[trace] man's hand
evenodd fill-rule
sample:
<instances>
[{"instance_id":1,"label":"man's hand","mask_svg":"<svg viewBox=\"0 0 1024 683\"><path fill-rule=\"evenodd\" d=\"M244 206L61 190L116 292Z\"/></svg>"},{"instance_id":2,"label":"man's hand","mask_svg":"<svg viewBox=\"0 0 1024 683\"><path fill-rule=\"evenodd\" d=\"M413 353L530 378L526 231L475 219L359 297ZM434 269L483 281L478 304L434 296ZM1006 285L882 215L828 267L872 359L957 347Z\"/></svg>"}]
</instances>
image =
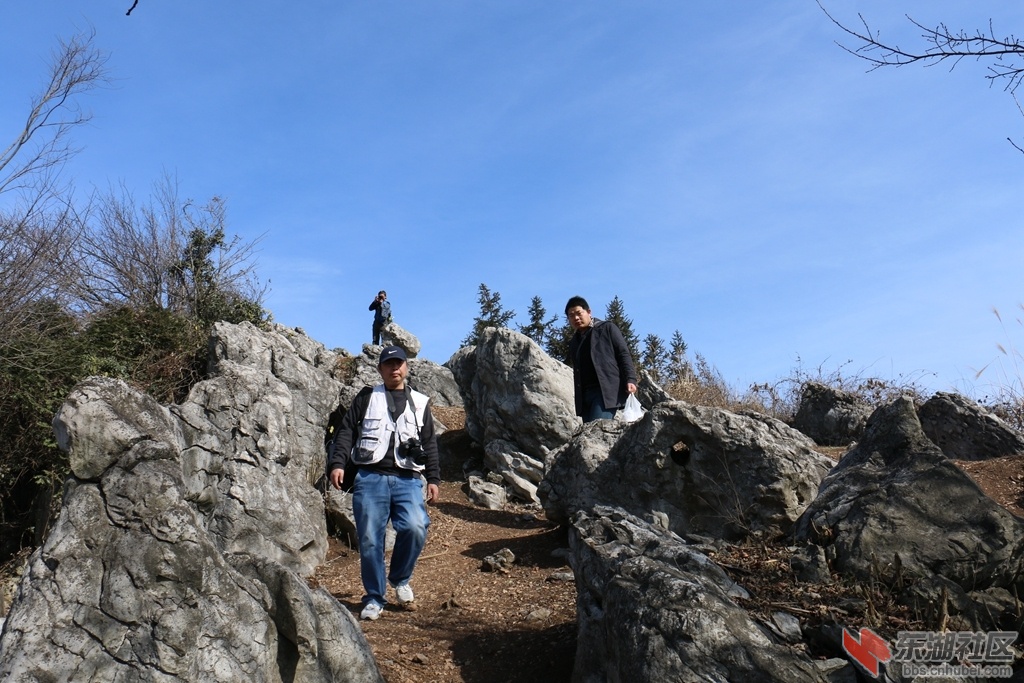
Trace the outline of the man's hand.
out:
<instances>
[{"instance_id":1,"label":"man's hand","mask_svg":"<svg viewBox=\"0 0 1024 683\"><path fill-rule=\"evenodd\" d=\"M632 383L627 383L627 389L629 393L633 394L637 392L638 388L636 384Z\"/></svg>"},{"instance_id":2,"label":"man's hand","mask_svg":"<svg viewBox=\"0 0 1024 683\"><path fill-rule=\"evenodd\" d=\"M333 487L340 490L344 479L344 470L340 468L332 469L329 475L330 482Z\"/></svg>"},{"instance_id":3,"label":"man's hand","mask_svg":"<svg viewBox=\"0 0 1024 683\"><path fill-rule=\"evenodd\" d=\"M431 504L436 503L439 499L439 488L436 484L428 483L427 487L427 491L426 502Z\"/></svg>"}]
</instances>

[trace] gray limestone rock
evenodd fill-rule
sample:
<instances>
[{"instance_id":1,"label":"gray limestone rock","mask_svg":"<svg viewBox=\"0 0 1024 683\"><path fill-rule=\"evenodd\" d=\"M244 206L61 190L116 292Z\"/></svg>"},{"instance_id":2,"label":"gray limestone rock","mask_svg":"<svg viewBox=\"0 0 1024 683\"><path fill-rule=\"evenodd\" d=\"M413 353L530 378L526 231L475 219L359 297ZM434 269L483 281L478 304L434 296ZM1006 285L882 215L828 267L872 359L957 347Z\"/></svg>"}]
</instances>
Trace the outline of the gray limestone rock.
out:
<instances>
[{"instance_id":1,"label":"gray limestone rock","mask_svg":"<svg viewBox=\"0 0 1024 683\"><path fill-rule=\"evenodd\" d=\"M990 498L925 436L911 400L905 397L874 411L861 442L849 452L822 482L819 494L802 515L794 529L795 538L828 547L835 569L854 580L885 581L898 585L940 577L963 593L998 588L1024 595L1024 519L1014 516Z\"/></svg>"},{"instance_id":2,"label":"gray limestone rock","mask_svg":"<svg viewBox=\"0 0 1024 683\"><path fill-rule=\"evenodd\" d=\"M485 449L484 463L491 471L499 474L518 499L528 502L539 503L540 501L537 495L537 486L542 479L544 472L544 463L516 450L514 445L501 439L497 439L488 443Z\"/></svg>"},{"instance_id":3,"label":"gray limestone rock","mask_svg":"<svg viewBox=\"0 0 1024 683\"><path fill-rule=\"evenodd\" d=\"M417 337L394 322L391 322L384 325L381 331L381 336L382 346L393 345L398 346L404 350L410 360L417 357L421 350L421 344Z\"/></svg>"},{"instance_id":4,"label":"gray limestone rock","mask_svg":"<svg viewBox=\"0 0 1024 683\"><path fill-rule=\"evenodd\" d=\"M807 382L803 387L798 408L793 420L793 427L810 437L818 444L825 446L845 446L859 439L873 408L867 401L856 395L818 382Z\"/></svg>"},{"instance_id":5,"label":"gray limestone rock","mask_svg":"<svg viewBox=\"0 0 1024 683\"><path fill-rule=\"evenodd\" d=\"M976 403L958 394L937 392L917 410L923 432L951 459L974 461L1024 453L1024 437L995 415Z\"/></svg>"},{"instance_id":6,"label":"gray limestone rock","mask_svg":"<svg viewBox=\"0 0 1024 683\"><path fill-rule=\"evenodd\" d=\"M754 413L737 414L722 409L693 406L678 401L658 403L635 424L604 420L588 423L569 444L552 454L546 461L546 474L537 491L548 517L565 523L577 512L600 504L615 505L645 519L655 517L667 520L671 530L681 535L700 534L717 538L740 539L755 531L788 530L812 500L832 461L815 451L810 439L779 421Z\"/></svg>"},{"instance_id":7,"label":"gray limestone rock","mask_svg":"<svg viewBox=\"0 0 1024 683\"><path fill-rule=\"evenodd\" d=\"M166 407L117 380L93 377L78 384L53 421L58 439L72 463L72 476L65 485L61 514L45 542L31 557L0 636L0 679L12 681L65 680L128 681L381 681L369 647L350 614L325 592L309 590L304 580L323 559L327 545L323 499L313 485L323 472L323 428L343 386L332 375L338 356L295 329L218 324L211 338L211 378L197 384L183 404Z\"/></svg>"},{"instance_id":8,"label":"gray limestone rock","mask_svg":"<svg viewBox=\"0 0 1024 683\"><path fill-rule=\"evenodd\" d=\"M600 507L576 513L570 529L570 563L576 578L579 633L573 680L580 683L608 681L675 681L694 683L708 681L827 682L826 673L808 658L785 644L794 628L789 623L783 638L757 623L734 599L748 594L703 554L692 549L675 534L647 524L618 508Z\"/></svg>"},{"instance_id":9,"label":"gray limestone rock","mask_svg":"<svg viewBox=\"0 0 1024 683\"><path fill-rule=\"evenodd\" d=\"M548 453L566 443L580 423L574 412L572 373L571 369L547 355L534 341L522 334L506 329L488 328L483 333L479 344L461 349L446 364L452 371L462 394L466 413L466 428L476 442L484 446L491 441L500 439L515 445L516 449L538 460L543 460Z\"/></svg>"}]
</instances>

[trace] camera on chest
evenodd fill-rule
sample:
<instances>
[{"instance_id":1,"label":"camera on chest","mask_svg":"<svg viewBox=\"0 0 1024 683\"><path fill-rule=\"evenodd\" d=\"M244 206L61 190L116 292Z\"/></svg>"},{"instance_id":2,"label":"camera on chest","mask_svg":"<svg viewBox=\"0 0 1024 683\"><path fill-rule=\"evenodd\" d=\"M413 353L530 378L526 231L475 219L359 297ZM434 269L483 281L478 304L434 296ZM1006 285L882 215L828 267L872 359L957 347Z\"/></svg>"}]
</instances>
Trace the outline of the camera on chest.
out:
<instances>
[{"instance_id":1,"label":"camera on chest","mask_svg":"<svg viewBox=\"0 0 1024 683\"><path fill-rule=\"evenodd\" d=\"M418 465L425 465L425 455L420 440L416 437L411 437L400 444L399 453L410 459Z\"/></svg>"}]
</instances>

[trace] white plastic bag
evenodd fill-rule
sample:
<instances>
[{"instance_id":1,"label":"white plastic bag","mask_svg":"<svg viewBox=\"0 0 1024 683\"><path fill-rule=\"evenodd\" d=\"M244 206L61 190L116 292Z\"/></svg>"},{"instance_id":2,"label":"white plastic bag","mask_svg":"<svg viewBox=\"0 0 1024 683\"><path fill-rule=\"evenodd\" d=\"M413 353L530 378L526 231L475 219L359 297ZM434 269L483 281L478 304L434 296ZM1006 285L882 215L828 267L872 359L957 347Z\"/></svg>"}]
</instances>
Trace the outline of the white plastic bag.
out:
<instances>
[{"instance_id":1,"label":"white plastic bag","mask_svg":"<svg viewBox=\"0 0 1024 683\"><path fill-rule=\"evenodd\" d=\"M622 419L627 422L633 422L639 419L643 416L645 411L638 400L635 395L631 393L626 400L625 405L621 413Z\"/></svg>"}]
</instances>

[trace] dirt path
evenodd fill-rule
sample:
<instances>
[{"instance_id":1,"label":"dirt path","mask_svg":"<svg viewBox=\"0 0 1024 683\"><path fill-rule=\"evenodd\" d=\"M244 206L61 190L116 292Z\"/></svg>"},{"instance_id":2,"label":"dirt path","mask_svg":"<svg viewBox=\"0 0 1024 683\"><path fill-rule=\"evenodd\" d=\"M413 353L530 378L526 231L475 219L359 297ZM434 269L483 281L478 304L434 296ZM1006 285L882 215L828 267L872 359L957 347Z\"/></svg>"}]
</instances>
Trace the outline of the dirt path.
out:
<instances>
[{"instance_id":1,"label":"dirt path","mask_svg":"<svg viewBox=\"0 0 1024 683\"><path fill-rule=\"evenodd\" d=\"M560 683L571 680L576 641L575 584L564 556L568 544L565 531L546 521L539 510L512 505L498 512L473 507L463 491L461 469L450 464L441 487L441 503L430 508L432 522L426 547L412 581L417 597L414 611L389 606L377 622L360 621L387 683L423 682L428 683ZM1015 456L979 463L958 463L988 494L1012 512L1024 516L1024 456ZM362 592L358 554L333 539L327 561L317 571L312 581L324 587L358 617ZM794 595L775 596L771 588L782 590L792 582L788 572L777 575L765 569L789 563L734 547L720 559L743 570L734 578L747 585L761 585L765 597L788 604L807 599L807 585L796 586ZM507 572L485 570L485 558L507 548L516 556ZM892 604L890 619L899 619L904 609ZM843 448L829 454L838 460ZM454 423L455 410L445 416Z\"/></svg>"},{"instance_id":2,"label":"dirt path","mask_svg":"<svg viewBox=\"0 0 1024 683\"><path fill-rule=\"evenodd\" d=\"M575 651L575 583L562 553L566 546L565 532L544 520L540 511L513 506L499 512L472 507L458 482L442 482L440 503L430 508L431 526L426 547L414 575L415 611L389 606L378 621L361 621L381 671L388 683L417 682L451 682L480 683L498 681L530 683L566 682L570 679ZM362 592L358 554L333 539L328 559L315 573L315 580L358 617ZM484 570L484 559L507 547L516 557L507 572Z\"/></svg>"}]
</instances>

